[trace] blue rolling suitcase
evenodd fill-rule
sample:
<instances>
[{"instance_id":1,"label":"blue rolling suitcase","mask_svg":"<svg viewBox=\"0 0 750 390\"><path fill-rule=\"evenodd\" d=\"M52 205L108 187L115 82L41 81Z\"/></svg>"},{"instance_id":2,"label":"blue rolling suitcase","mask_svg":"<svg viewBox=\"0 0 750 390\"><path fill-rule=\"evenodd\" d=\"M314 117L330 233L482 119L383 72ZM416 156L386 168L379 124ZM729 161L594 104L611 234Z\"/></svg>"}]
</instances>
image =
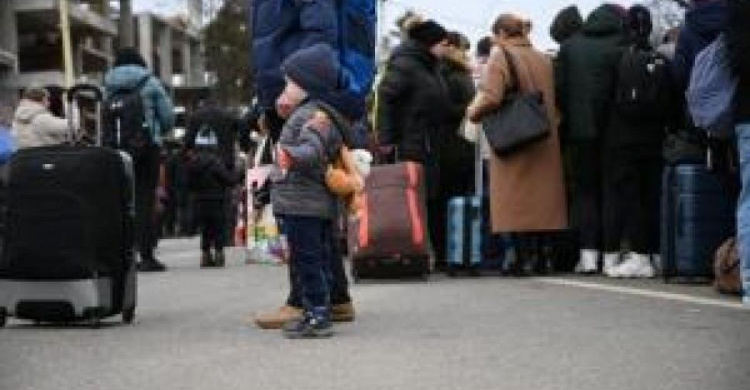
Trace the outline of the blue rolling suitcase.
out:
<instances>
[{"instance_id":1,"label":"blue rolling suitcase","mask_svg":"<svg viewBox=\"0 0 750 390\"><path fill-rule=\"evenodd\" d=\"M726 185L719 176L709 172L705 166L700 164L683 164L675 166L668 166L663 174L661 244L663 279L680 278L684 280L698 280L712 277L713 254L726 238L732 236L735 230L735 214L736 200L730 194Z\"/></svg>"},{"instance_id":2,"label":"blue rolling suitcase","mask_svg":"<svg viewBox=\"0 0 750 390\"><path fill-rule=\"evenodd\" d=\"M482 236L483 232L482 209L482 198L477 196L471 197L459 197L451 199L448 206L447 237L447 261L449 274L455 274L455 270L476 270L482 264Z\"/></svg>"},{"instance_id":3,"label":"blue rolling suitcase","mask_svg":"<svg viewBox=\"0 0 750 390\"><path fill-rule=\"evenodd\" d=\"M476 276L480 270L489 269L502 270L502 251L491 237L489 221L489 199L483 195L484 181L483 163L481 156L482 139L480 136L475 145L475 194L471 196L457 197L449 201L447 213L447 240L446 251L447 271L449 276L455 276L458 271L467 271Z\"/></svg>"}]
</instances>

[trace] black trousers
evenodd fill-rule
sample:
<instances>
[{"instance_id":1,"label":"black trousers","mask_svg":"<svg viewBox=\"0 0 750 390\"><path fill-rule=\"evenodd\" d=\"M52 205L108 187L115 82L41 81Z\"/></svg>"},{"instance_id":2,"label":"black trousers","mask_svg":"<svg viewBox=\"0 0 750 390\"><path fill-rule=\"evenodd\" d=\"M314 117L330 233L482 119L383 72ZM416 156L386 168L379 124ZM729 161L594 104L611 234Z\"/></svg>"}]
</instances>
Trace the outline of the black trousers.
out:
<instances>
[{"instance_id":1,"label":"black trousers","mask_svg":"<svg viewBox=\"0 0 750 390\"><path fill-rule=\"evenodd\" d=\"M330 247L331 256L329 265L331 277L329 290L330 296L329 302L333 305L342 304L351 302L348 287L348 281L345 269L343 251L341 247L341 239L343 232L339 224L337 221L331 223L332 229ZM295 307L302 308L303 304L302 287L299 282L298 271L293 263L289 263L289 274L291 290L287 299L287 305Z\"/></svg>"},{"instance_id":2,"label":"black trousers","mask_svg":"<svg viewBox=\"0 0 750 390\"><path fill-rule=\"evenodd\" d=\"M196 213L201 234L201 240L200 245L203 252L213 249L217 251L223 250L227 243L226 230L226 199L197 199L195 206Z\"/></svg>"},{"instance_id":3,"label":"black trousers","mask_svg":"<svg viewBox=\"0 0 750 390\"><path fill-rule=\"evenodd\" d=\"M659 147L633 147L608 148L605 161L605 252L618 252L623 242L627 242L629 249L640 254L651 254L659 252L660 201L662 168L663 164Z\"/></svg>"},{"instance_id":4,"label":"black trousers","mask_svg":"<svg viewBox=\"0 0 750 390\"><path fill-rule=\"evenodd\" d=\"M539 231L535 232L516 232L509 235L516 255L515 263L506 263L506 269L510 274L520 276L538 274L547 274L555 272L569 272L573 268L568 263L566 257L566 249L567 231ZM493 240L499 240L507 244L508 240L507 235L493 235Z\"/></svg>"},{"instance_id":5,"label":"black trousers","mask_svg":"<svg viewBox=\"0 0 750 390\"><path fill-rule=\"evenodd\" d=\"M573 194L571 216L571 224L579 232L581 249L600 250L602 246L603 224L603 181L602 174L603 168L601 143L597 141L577 141L570 145L570 161L572 165L572 184L571 193Z\"/></svg>"},{"instance_id":6,"label":"black trousers","mask_svg":"<svg viewBox=\"0 0 750 390\"><path fill-rule=\"evenodd\" d=\"M140 253L141 259L148 261L154 259L154 252L158 239L157 224L155 212L156 190L158 182L160 158L160 149L156 146L138 155L138 156L133 162L135 185L135 233L136 249Z\"/></svg>"}]
</instances>

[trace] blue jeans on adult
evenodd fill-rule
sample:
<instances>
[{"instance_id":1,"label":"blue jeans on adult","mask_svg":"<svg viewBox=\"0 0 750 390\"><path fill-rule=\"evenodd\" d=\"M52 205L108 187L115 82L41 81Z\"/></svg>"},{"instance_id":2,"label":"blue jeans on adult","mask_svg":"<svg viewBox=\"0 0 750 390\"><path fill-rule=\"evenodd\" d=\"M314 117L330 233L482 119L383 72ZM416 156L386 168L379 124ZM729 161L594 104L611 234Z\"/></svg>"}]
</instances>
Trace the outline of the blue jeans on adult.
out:
<instances>
[{"instance_id":1,"label":"blue jeans on adult","mask_svg":"<svg viewBox=\"0 0 750 390\"><path fill-rule=\"evenodd\" d=\"M736 126L737 141L740 160L740 171L742 184L742 188L738 204L737 220L738 230L739 251L741 262L741 271L744 293L743 300L746 304L750 304L750 123L741 123Z\"/></svg>"},{"instance_id":2,"label":"blue jeans on adult","mask_svg":"<svg viewBox=\"0 0 750 390\"><path fill-rule=\"evenodd\" d=\"M284 231L287 237L290 253L290 267L292 267L296 285L300 288L303 308L308 312L326 310L329 305L330 286L332 281L331 270L332 250L331 246L332 238L332 221L320 218L286 215L281 216Z\"/></svg>"}]
</instances>

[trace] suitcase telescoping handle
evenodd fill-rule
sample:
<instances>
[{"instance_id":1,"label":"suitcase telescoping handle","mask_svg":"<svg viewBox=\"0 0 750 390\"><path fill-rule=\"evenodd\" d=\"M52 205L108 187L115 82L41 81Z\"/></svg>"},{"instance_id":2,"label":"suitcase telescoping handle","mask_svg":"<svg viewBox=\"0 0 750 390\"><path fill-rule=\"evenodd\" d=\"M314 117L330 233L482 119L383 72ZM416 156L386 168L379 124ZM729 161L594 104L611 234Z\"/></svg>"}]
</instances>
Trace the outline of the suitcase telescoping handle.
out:
<instances>
[{"instance_id":1,"label":"suitcase telescoping handle","mask_svg":"<svg viewBox=\"0 0 750 390\"><path fill-rule=\"evenodd\" d=\"M89 99L92 99L100 103L103 99L103 93L100 87L92 84L77 84L69 89L67 93L67 99L70 104L75 100L79 98L84 96Z\"/></svg>"},{"instance_id":2,"label":"suitcase telescoping handle","mask_svg":"<svg viewBox=\"0 0 750 390\"><path fill-rule=\"evenodd\" d=\"M93 100L95 104L96 139L95 140L96 145L102 146L102 131L101 127L102 123L102 105L104 98L102 90L99 86L85 83L80 83L67 90L67 102L69 126L71 130L71 142L76 143L83 135L81 129L77 129L80 134L76 134L76 130L72 122L73 117L72 113L76 102L81 99Z\"/></svg>"}]
</instances>

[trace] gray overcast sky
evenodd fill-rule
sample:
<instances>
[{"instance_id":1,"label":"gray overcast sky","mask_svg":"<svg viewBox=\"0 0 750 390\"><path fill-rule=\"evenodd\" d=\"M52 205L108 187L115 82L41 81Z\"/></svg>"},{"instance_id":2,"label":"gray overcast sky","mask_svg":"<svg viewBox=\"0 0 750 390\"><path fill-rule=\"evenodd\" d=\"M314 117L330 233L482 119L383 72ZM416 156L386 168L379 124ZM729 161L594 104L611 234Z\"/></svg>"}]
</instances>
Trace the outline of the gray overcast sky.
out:
<instances>
[{"instance_id":1,"label":"gray overcast sky","mask_svg":"<svg viewBox=\"0 0 750 390\"><path fill-rule=\"evenodd\" d=\"M489 28L497 15L507 12L517 13L531 19L534 24L533 41L541 49L553 48L555 46L548 33L549 27L553 18L559 10L571 4L577 4L584 16L603 2L599 0L386 0L384 22L386 28L390 29L393 25L395 19L408 9L412 9L438 21L447 28L462 31L474 41L489 33ZM171 13L183 9L184 0L134 0L134 6L136 10L153 10L158 12ZM615 1L626 6L636 3L632 0Z\"/></svg>"},{"instance_id":2,"label":"gray overcast sky","mask_svg":"<svg viewBox=\"0 0 750 390\"><path fill-rule=\"evenodd\" d=\"M408 9L412 9L439 22L449 29L458 30L469 36L475 42L481 37L489 34L491 25L498 14L509 12L519 14L533 21L534 27L532 38L535 45L542 49L554 48L556 46L548 34L550 24L557 12L568 5L576 4L584 16L604 2L600 0L431 0L386 0L384 20L389 28L393 26L394 20ZM627 6L637 2L632 0L611 1Z\"/></svg>"}]
</instances>

